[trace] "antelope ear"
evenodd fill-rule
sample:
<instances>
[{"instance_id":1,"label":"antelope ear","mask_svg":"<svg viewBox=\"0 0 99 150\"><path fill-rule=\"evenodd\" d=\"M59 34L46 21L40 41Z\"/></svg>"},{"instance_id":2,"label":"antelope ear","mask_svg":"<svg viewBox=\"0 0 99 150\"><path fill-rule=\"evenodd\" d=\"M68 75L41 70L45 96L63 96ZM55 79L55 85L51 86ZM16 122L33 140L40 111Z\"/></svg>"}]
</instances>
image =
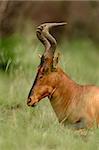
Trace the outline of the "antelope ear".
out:
<instances>
[{"instance_id":1,"label":"antelope ear","mask_svg":"<svg viewBox=\"0 0 99 150\"><path fill-rule=\"evenodd\" d=\"M53 68L56 69L57 68L60 56L60 53L58 51L54 57L53 62Z\"/></svg>"}]
</instances>

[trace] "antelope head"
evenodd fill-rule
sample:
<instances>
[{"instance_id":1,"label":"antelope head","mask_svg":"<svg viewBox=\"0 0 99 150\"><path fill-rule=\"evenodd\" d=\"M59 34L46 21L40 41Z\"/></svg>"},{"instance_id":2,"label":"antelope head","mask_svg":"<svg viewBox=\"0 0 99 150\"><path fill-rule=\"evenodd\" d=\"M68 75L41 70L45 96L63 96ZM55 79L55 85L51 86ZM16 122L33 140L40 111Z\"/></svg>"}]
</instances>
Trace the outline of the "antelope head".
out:
<instances>
[{"instance_id":1,"label":"antelope head","mask_svg":"<svg viewBox=\"0 0 99 150\"><path fill-rule=\"evenodd\" d=\"M55 91L59 76L57 67L58 59L54 57L54 55L57 43L53 36L49 33L49 29L52 27L61 25L65 25L67 23L46 23L37 27L37 29L36 33L39 40L41 41L45 48L44 54L41 56L41 60L40 64L38 68L37 74L31 89L28 96L27 103L28 106L34 106L42 99L46 97L50 97L54 91Z\"/></svg>"}]
</instances>

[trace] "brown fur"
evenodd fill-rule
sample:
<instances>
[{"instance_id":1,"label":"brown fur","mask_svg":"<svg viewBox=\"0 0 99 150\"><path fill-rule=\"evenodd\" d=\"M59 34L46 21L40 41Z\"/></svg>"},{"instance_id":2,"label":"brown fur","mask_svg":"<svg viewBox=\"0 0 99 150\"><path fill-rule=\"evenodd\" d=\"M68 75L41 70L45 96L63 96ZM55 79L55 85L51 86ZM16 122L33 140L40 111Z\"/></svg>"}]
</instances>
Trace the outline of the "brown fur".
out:
<instances>
[{"instance_id":1,"label":"brown fur","mask_svg":"<svg viewBox=\"0 0 99 150\"><path fill-rule=\"evenodd\" d=\"M45 68L45 64L43 62L43 65L41 64L38 70L38 72L36 78L32 87L29 94L27 103L29 107L30 106L33 106L38 102L45 97L48 97L53 108L60 123L66 124L67 125L71 125L77 129L88 128L92 127L95 123L98 127L99 123L99 87L88 85L85 86L79 85L72 80L70 78L67 74L64 73L62 69L58 67L51 69L51 68L47 70Z\"/></svg>"}]
</instances>

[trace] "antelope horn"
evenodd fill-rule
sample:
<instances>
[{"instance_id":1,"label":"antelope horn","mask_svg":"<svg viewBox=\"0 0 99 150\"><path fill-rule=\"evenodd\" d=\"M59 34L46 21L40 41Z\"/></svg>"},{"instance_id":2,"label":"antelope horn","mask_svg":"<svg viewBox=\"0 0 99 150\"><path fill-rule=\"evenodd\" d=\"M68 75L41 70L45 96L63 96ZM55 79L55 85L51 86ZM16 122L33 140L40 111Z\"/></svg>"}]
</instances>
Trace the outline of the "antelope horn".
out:
<instances>
[{"instance_id":1,"label":"antelope horn","mask_svg":"<svg viewBox=\"0 0 99 150\"><path fill-rule=\"evenodd\" d=\"M42 43L45 47L45 51L41 59L41 65L43 61L44 63L45 58L47 58L46 62L46 66L50 66L48 67L52 66L53 68L53 62L54 54L56 47L57 43L55 39L49 32L49 30L51 27L63 25L68 24L64 22L62 23L49 23L41 24L41 25L37 27L37 29L36 33L38 38Z\"/></svg>"},{"instance_id":2,"label":"antelope horn","mask_svg":"<svg viewBox=\"0 0 99 150\"><path fill-rule=\"evenodd\" d=\"M41 30L44 36L45 37L46 37L49 42L50 42L53 55L54 55L54 54L56 47L57 43L54 37L49 33L49 29L56 26L66 25L68 23L63 22L61 23L45 23L39 26L37 29Z\"/></svg>"},{"instance_id":3,"label":"antelope horn","mask_svg":"<svg viewBox=\"0 0 99 150\"><path fill-rule=\"evenodd\" d=\"M38 38L42 43L45 47L45 52L47 48L48 50L50 48L50 44L47 39L46 39L42 33L42 30L40 28L38 31L38 27L36 33L36 34Z\"/></svg>"},{"instance_id":4,"label":"antelope horn","mask_svg":"<svg viewBox=\"0 0 99 150\"><path fill-rule=\"evenodd\" d=\"M45 51L41 58L40 66L44 65L45 69L50 69L53 64L52 51L50 51L51 44L50 43L47 39L43 34L42 32L43 28L37 28L36 34L38 38L42 43L45 47Z\"/></svg>"}]
</instances>

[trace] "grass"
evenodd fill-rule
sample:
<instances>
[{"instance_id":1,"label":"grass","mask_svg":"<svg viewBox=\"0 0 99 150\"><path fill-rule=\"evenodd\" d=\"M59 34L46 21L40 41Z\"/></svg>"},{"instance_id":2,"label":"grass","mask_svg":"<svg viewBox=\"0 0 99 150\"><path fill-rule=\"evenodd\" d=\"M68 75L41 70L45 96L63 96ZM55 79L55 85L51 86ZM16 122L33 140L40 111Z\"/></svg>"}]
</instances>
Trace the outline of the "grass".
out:
<instances>
[{"instance_id":1,"label":"grass","mask_svg":"<svg viewBox=\"0 0 99 150\"><path fill-rule=\"evenodd\" d=\"M27 96L30 89L33 81L35 77L37 67L40 61L38 56L38 52L42 54L43 49L41 45L35 38L29 41L30 40L25 39L18 42L14 46L15 56L15 60L20 64L16 67L13 67L8 74L7 70L4 71L0 70L0 149L5 150L64 150L79 150L77 149L86 150L99 150L99 129L91 129L87 132L87 136L84 137L68 128L64 127L59 124L51 106L47 98L41 101L35 108L31 108L27 107L26 102ZM72 79L81 84L92 84L99 85L99 53L98 49L90 40L86 39L79 39L81 40L76 40L69 42L61 41L58 47L61 53L61 58L60 63L65 72L70 75Z\"/></svg>"}]
</instances>

